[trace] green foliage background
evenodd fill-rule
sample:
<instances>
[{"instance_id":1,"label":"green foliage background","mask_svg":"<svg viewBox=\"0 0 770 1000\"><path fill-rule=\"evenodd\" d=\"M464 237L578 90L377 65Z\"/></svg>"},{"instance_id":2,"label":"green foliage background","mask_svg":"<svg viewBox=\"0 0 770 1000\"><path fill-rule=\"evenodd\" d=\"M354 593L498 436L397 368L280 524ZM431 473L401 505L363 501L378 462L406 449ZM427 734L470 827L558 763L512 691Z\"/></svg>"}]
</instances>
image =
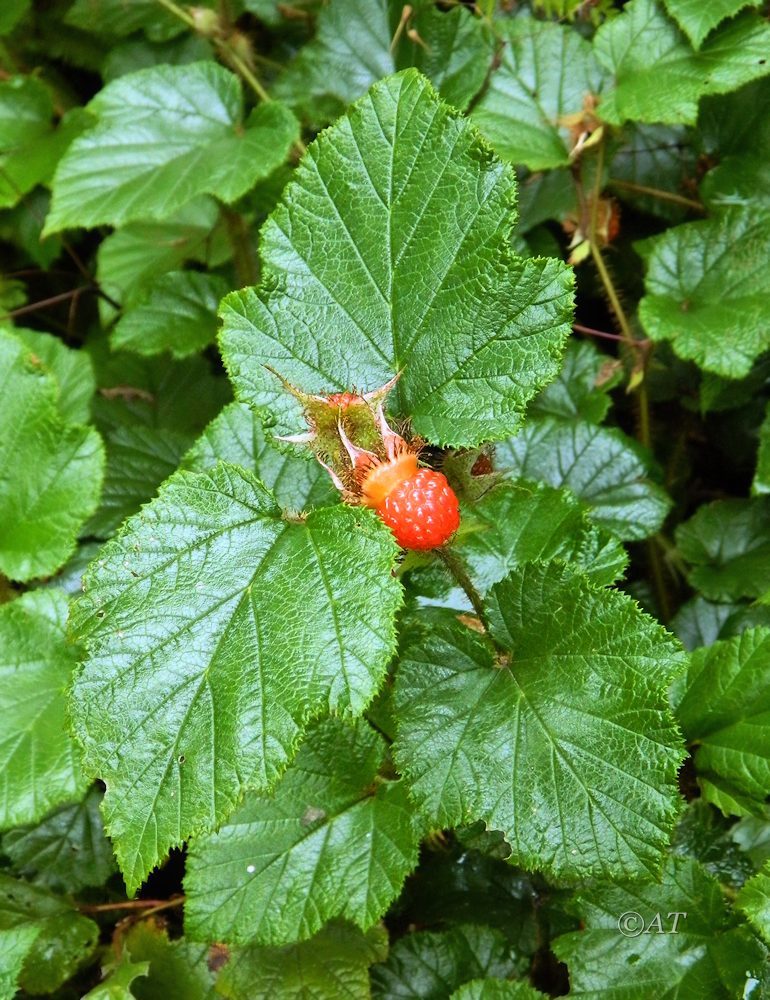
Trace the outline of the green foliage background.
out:
<instances>
[{"instance_id":1,"label":"green foliage background","mask_svg":"<svg viewBox=\"0 0 770 1000\"><path fill-rule=\"evenodd\" d=\"M770 367L770 8L759 0L286 0L47 0L4 0L0 19L0 999L200 1000L257 998L483 1000L567 995L598 1000L759 1000L770 995ZM462 526L444 553L404 553L372 511L342 503L322 467L279 437L303 430L302 410L273 372L309 393L371 391L401 373L388 402L389 419L424 441L423 461L444 470L461 500Z\"/></svg>"}]
</instances>

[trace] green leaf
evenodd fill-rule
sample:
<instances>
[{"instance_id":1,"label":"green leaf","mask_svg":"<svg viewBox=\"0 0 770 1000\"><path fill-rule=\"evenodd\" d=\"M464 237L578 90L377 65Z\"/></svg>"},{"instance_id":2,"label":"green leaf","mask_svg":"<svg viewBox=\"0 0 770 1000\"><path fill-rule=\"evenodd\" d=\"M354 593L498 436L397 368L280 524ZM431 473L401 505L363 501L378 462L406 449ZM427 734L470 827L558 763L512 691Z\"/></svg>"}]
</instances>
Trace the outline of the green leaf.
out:
<instances>
[{"instance_id":1,"label":"green leaf","mask_svg":"<svg viewBox=\"0 0 770 1000\"><path fill-rule=\"evenodd\" d=\"M415 430L431 442L469 446L507 434L519 424L525 404L554 374L570 320L572 276L559 261L513 257L506 239L515 197L515 176L485 149L471 126L441 103L426 81L411 70L378 83L348 115L316 140L261 234L265 284L229 295L223 302L222 352L239 396L262 412L269 411L282 432L302 425L298 406L264 364L310 392L374 388L403 372L393 393L396 409L411 416Z\"/></svg>"},{"instance_id":2,"label":"green leaf","mask_svg":"<svg viewBox=\"0 0 770 1000\"><path fill-rule=\"evenodd\" d=\"M473 111L473 119L502 157L534 170L546 170L569 164L572 142L566 117L584 112L586 100L601 91L603 75L588 42L568 26L525 17L499 22L498 33L504 44L499 66L491 74L487 88Z\"/></svg>"},{"instance_id":3,"label":"green leaf","mask_svg":"<svg viewBox=\"0 0 770 1000\"><path fill-rule=\"evenodd\" d=\"M27 11L30 5L31 0L6 0L1 11L0 9L0 35L8 34Z\"/></svg>"},{"instance_id":4,"label":"green leaf","mask_svg":"<svg viewBox=\"0 0 770 1000\"><path fill-rule=\"evenodd\" d=\"M767 944L770 944L770 865L766 865L764 869L747 882L739 893L735 903L736 908L745 915L750 923Z\"/></svg>"},{"instance_id":5,"label":"green leaf","mask_svg":"<svg viewBox=\"0 0 770 1000\"><path fill-rule=\"evenodd\" d=\"M502 978L516 972L519 964L510 944L500 931L487 927L469 924L454 927L442 933L419 932L406 935L396 942L384 963L373 966L371 971L372 995L376 1000L443 1000L458 987L473 979L498 976Z\"/></svg>"},{"instance_id":6,"label":"green leaf","mask_svg":"<svg viewBox=\"0 0 770 1000\"><path fill-rule=\"evenodd\" d=\"M134 925L123 940L125 950L130 956L132 962L149 963L148 975L132 986L132 993L139 1000L214 1000L214 980L208 965L209 948L205 945L195 944L182 937L171 941L163 925L157 924L151 919L146 919Z\"/></svg>"},{"instance_id":7,"label":"green leaf","mask_svg":"<svg viewBox=\"0 0 770 1000\"><path fill-rule=\"evenodd\" d=\"M102 886L116 868L110 843L105 837L99 808L102 796L97 789L91 788L81 801L58 807L35 826L20 826L7 832L2 838L2 848L16 872L39 885L58 891L75 892L87 886Z\"/></svg>"},{"instance_id":8,"label":"green leaf","mask_svg":"<svg viewBox=\"0 0 770 1000\"><path fill-rule=\"evenodd\" d=\"M682 755L681 743L667 704L665 685L684 660L676 643L625 595L592 587L563 566L525 566L494 587L486 599L491 639L511 654L500 659L487 639L462 625L451 613L426 611L403 651L396 682L397 736L395 756L421 809L440 827L482 818L490 829L503 831L516 863L571 879L593 874L637 876L656 872L679 806L675 777Z\"/></svg>"},{"instance_id":9,"label":"green leaf","mask_svg":"<svg viewBox=\"0 0 770 1000\"><path fill-rule=\"evenodd\" d=\"M698 174L696 152L693 146L693 131L683 126L651 125L627 125L623 133L624 142L613 155L609 171L612 182L613 192L625 201L645 212L658 216L673 223L682 221L688 211L688 207L666 198L638 192L633 186L641 186L677 196L693 198L694 179Z\"/></svg>"},{"instance_id":10,"label":"green leaf","mask_svg":"<svg viewBox=\"0 0 770 1000\"><path fill-rule=\"evenodd\" d=\"M200 61L213 57L210 43L200 35L186 34L169 40L156 43L140 38L130 38L110 49L104 59L101 69L101 74L105 84L124 75L161 64L174 65L182 65ZM160 6L155 1L156 11Z\"/></svg>"},{"instance_id":11,"label":"green leaf","mask_svg":"<svg viewBox=\"0 0 770 1000\"><path fill-rule=\"evenodd\" d=\"M752 980L760 979L765 957L759 944L731 917L718 882L691 859L671 858L667 863L661 881L631 887L604 885L580 891L576 903L586 928L557 938L553 945L556 955L569 966L571 995L582 1000L638 1000L642 996L665 1000L730 1000L734 997L752 995ZM618 928L623 918L626 934Z\"/></svg>"},{"instance_id":12,"label":"green leaf","mask_svg":"<svg viewBox=\"0 0 770 1000\"><path fill-rule=\"evenodd\" d=\"M149 966L148 962L135 963L124 957L118 964L108 970L106 977L102 982L84 996L83 1000L135 1000L135 995L130 988L135 980L148 974Z\"/></svg>"},{"instance_id":13,"label":"green leaf","mask_svg":"<svg viewBox=\"0 0 770 1000\"><path fill-rule=\"evenodd\" d=\"M613 359L601 353L589 342L572 340L568 344L562 369L556 379L536 396L529 405L529 412L541 416L551 416L569 420L585 420L591 423L600 424L606 415L611 402L609 391L617 383L619 376Z\"/></svg>"},{"instance_id":14,"label":"green leaf","mask_svg":"<svg viewBox=\"0 0 770 1000\"><path fill-rule=\"evenodd\" d=\"M187 933L194 939L282 945L312 937L330 918L345 918L367 931L385 912L399 892L408 873L416 866L421 828L408 799L403 782L385 781L379 774L385 751L384 741L361 719L350 724L332 718L309 730L301 750L271 796L251 796L216 832L191 844L185 881L185 922Z\"/></svg>"},{"instance_id":15,"label":"green leaf","mask_svg":"<svg viewBox=\"0 0 770 1000\"><path fill-rule=\"evenodd\" d=\"M58 410L63 419L76 423L86 423L90 418L91 402L95 389L95 379L91 360L85 351L68 348L59 338L34 330L16 327L6 331L15 335L42 364L43 369L52 375L58 388Z\"/></svg>"},{"instance_id":16,"label":"green leaf","mask_svg":"<svg viewBox=\"0 0 770 1000\"><path fill-rule=\"evenodd\" d=\"M695 48L699 48L708 34L723 21L733 16L748 6L759 7L759 0L710 0L705 4L698 0L663 0L665 7L686 34Z\"/></svg>"},{"instance_id":17,"label":"green leaf","mask_svg":"<svg viewBox=\"0 0 770 1000\"><path fill-rule=\"evenodd\" d=\"M766 211L770 205L770 169L765 156L753 154L742 156L727 157L704 177L700 190L703 199L711 208L719 209L732 205L738 205L748 207L759 205Z\"/></svg>"},{"instance_id":18,"label":"green leaf","mask_svg":"<svg viewBox=\"0 0 770 1000\"><path fill-rule=\"evenodd\" d=\"M730 601L745 597L761 597L770 587L770 499L756 498L751 500L722 500L701 506L693 517L679 526L676 531L676 543L681 556L691 565L687 580L708 598L715 601Z\"/></svg>"},{"instance_id":19,"label":"green leaf","mask_svg":"<svg viewBox=\"0 0 770 1000\"><path fill-rule=\"evenodd\" d=\"M595 35L594 48L598 61L614 76L614 86L603 92L598 114L606 121L617 126L628 120L648 123L695 124L699 100L705 95L726 93L770 72L767 54L770 43L770 27L759 17L750 13L737 18L713 33L699 51L694 51L683 34L655 0L630 0L618 17L608 20Z\"/></svg>"},{"instance_id":20,"label":"green leaf","mask_svg":"<svg viewBox=\"0 0 770 1000\"><path fill-rule=\"evenodd\" d=\"M545 482L555 487L566 487L587 504L595 522L622 539L639 540L656 532L661 526L671 506L671 501L663 489L648 478L648 460L642 448L619 430L600 427L581 420L571 422L546 417L530 420L516 436L497 446L498 466L514 477Z\"/></svg>"},{"instance_id":21,"label":"green leaf","mask_svg":"<svg viewBox=\"0 0 770 1000\"><path fill-rule=\"evenodd\" d=\"M543 1000L545 995L531 987L528 983L520 982L513 982L491 979L477 980L467 983L452 993L450 1000Z\"/></svg>"},{"instance_id":22,"label":"green leaf","mask_svg":"<svg viewBox=\"0 0 770 1000\"><path fill-rule=\"evenodd\" d=\"M191 201L163 222L144 221L130 224L112 233L100 244L97 254L97 277L103 289L119 301L129 304L146 293L146 289L160 274L179 269L186 261L194 261L209 268L222 262L229 255L222 252L220 235L216 228L219 211L213 199L203 196Z\"/></svg>"},{"instance_id":23,"label":"green leaf","mask_svg":"<svg viewBox=\"0 0 770 1000\"><path fill-rule=\"evenodd\" d=\"M88 533L101 538L108 538L123 520L135 512L155 495L160 484L175 471L194 438L229 397L226 380L212 376L205 361L197 357L174 363L166 356L149 361L123 354L111 355L106 368L99 362L99 381L103 384L94 406L97 425L103 433L107 448L107 463L100 507L85 527Z\"/></svg>"},{"instance_id":24,"label":"green leaf","mask_svg":"<svg viewBox=\"0 0 770 1000\"><path fill-rule=\"evenodd\" d=\"M167 218L198 195L211 194L231 203L282 163L298 132L294 117L279 101L262 104L244 121L242 92L238 77L211 61L179 66L156 66L119 78L103 88L87 107L96 118L96 125L74 141L56 170L51 208L44 234L75 226L120 225L130 221Z\"/></svg>"},{"instance_id":25,"label":"green leaf","mask_svg":"<svg viewBox=\"0 0 770 1000\"><path fill-rule=\"evenodd\" d=\"M505 483L490 491L468 511L463 523L468 532L459 534L453 547L469 567L474 584L483 595L512 571L528 562L559 559L591 574L595 582L602 584L613 582L625 568L625 555L622 549L615 549L609 565L599 558L592 529L588 522L581 504L567 493L539 485Z\"/></svg>"},{"instance_id":26,"label":"green leaf","mask_svg":"<svg viewBox=\"0 0 770 1000\"><path fill-rule=\"evenodd\" d=\"M348 104L358 99L376 81L394 71L395 65L391 49L391 33L387 0L330 0L320 9L315 38L303 48L279 77L272 91L274 95L295 107L315 124L324 124L342 114Z\"/></svg>"},{"instance_id":27,"label":"green leaf","mask_svg":"<svg viewBox=\"0 0 770 1000\"><path fill-rule=\"evenodd\" d=\"M708 371L733 379L745 377L757 357L770 346L770 310L768 303L770 288L766 261L770 248L770 217L754 209L728 208L715 218L679 226L644 242L640 247L647 260L646 293L640 304L639 315L647 333L654 341L670 340L675 351L681 358L694 361Z\"/></svg>"},{"instance_id":28,"label":"green leaf","mask_svg":"<svg viewBox=\"0 0 770 1000\"><path fill-rule=\"evenodd\" d=\"M9 939L15 944L17 957L23 946L29 946L20 979L22 988L31 994L50 993L68 979L92 954L99 938L99 928L93 921L79 914L70 904L40 888L34 887L0 872L0 943Z\"/></svg>"},{"instance_id":29,"label":"green leaf","mask_svg":"<svg viewBox=\"0 0 770 1000\"><path fill-rule=\"evenodd\" d=\"M167 38L184 31L184 24L154 0L131 0L130 4L122 0L76 0L65 15L65 22L77 28L110 38L126 36L140 30L146 30L152 37ZM200 6L206 6L205 0Z\"/></svg>"},{"instance_id":30,"label":"green leaf","mask_svg":"<svg viewBox=\"0 0 770 1000\"><path fill-rule=\"evenodd\" d=\"M732 615L740 609L740 605L732 603L712 603L699 595L682 605L669 626L682 642L685 648L690 651L702 646L709 646L722 637L722 630Z\"/></svg>"},{"instance_id":31,"label":"green leaf","mask_svg":"<svg viewBox=\"0 0 770 1000\"><path fill-rule=\"evenodd\" d=\"M300 511L338 501L339 495L326 472L319 463L309 460L303 455L279 451L265 431L259 418L246 404L233 403L223 409L183 458L182 467L194 471L202 472L210 470L221 460L250 470L273 493L279 505L285 510Z\"/></svg>"},{"instance_id":32,"label":"green leaf","mask_svg":"<svg viewBox=\"0 0 770 1000\"><path fill-rule=\"evenodd\" d=\"M79 109L66 116L57 129L53 127L54 107L50 90L34 76L13 76L0 81L0 208L15 206L22 197L37 185L48 182L59 159L69 144L85 125L84 117Z\"/></svg>"},{"instance_id":33,"label":"green leaf","mask_svg":"<svg viewBox=\"0 0 770 1000\"><path fill-rule=\"evenodd\" d=\"M11 578L24 581L54 572L73 551L78 530L96 507L102 479L103 449L98 435L93 429L65 423L58 413L58 388L53 378L44 372L41 362L13 335L0 329L0 383L3 387L0 409L0 530L0 571Z\"/></svg>"},{"instance_id":34,"label":"green leaf","mask_svg":"<svg viewBox=\"0 0 770 1000\"><path fill-rule=\"evenodd\" d=\"M2 959L0 966L0 1000L13 1000L17 995L19 980L23 965L41 929L33 924L29 924L0 930L0 952Z\"/></svg>"},{"instance_id":35,"label":"green leaf","mask_svg":"<svg viewBox=\"0 0 770 1000\"><path fill-rule=\"evenodd\" d=\"M770 782L770 629L754 628L728 640L718 641L708 648L699 649L692 653L687 672L675 681L673 696L675 712L689 743L696 743L695 762L699 784L705 798L717 806L727 815L758 811L764 802Z\"/></svg>"},{"instance_id":36,"label":"green leaf","mask_svg":"<svg viewBox=\"0 0 770 1000\"><path fill-rule=\"evenodd\" d=\"M53 590L26 593L13 601L0 606L0 705L4 721L0 745L0 829L36 821L55 805L80 795L87 786L81 771L77 748L65 729L65 691L77 660L77 651L66 642L64 631L67 615L67 603L64 595Z\"/></svg>"},{"instance_id":37,"label":"green leaf","mask_svg":"<svg viewBox=\"0 0 770 1000\"><path fill-rule=\"evenodd\" d=\"M765 417L759 431L759 443L756 468L751 488L754 495L762 495L770 493L770 404L765 413Z\"/></svg>"},{"instance_id":38,"label":"green leaf","mask_svg":"<svg viewBox=\"0 0 770 1000\"><path fill-rule=\"evenodd\" d=\"M221 463L211 474L176 473L160 490L158 498L127 522L117 537L106 545L84 580L85 595L73 606L72 632L89 643L89 657L74 686L73 725L86 750L87 767L106 781L105 822L130 892L167 851L195 832L215 827L232 811L245 785L267 787L290 760L307 717L325 710L361 713L380 685L393 648L393 618L402 598L400 584L390 575L397 548L390 533L372 513L339 505L315 511L305 520L287 519L254 474Z\"/></svg>"},{"instance_id":39,"label":"green leaf","mask_svg":"<svg viewBox=\"0 0 770 1000\"><path fill-rule=\"evenodd\" d=\"M191 271L183 272L174 271L163 275L149 285L142 300L126 310L114 329L111 339L113 348L131 350L145 356L167 352L178 359L196 353L215 341L218 322L216 313L219 300L226 294L228 287L224 279L216 275Z\"/></svg>"},{"instance_id":40,"label":"green leaf","mask_svg":"<svg viewBox=\"0 0 770 1000\"><path fill-rule=\"evenodd\" d=\"M87 533L101 539L108 539L126 518L135 513L142 505L156 495L159 487L177 468L191 440L189 435L164 428L138 426L117 427L106 432L107 456L104 486L99 508L86 525Z\"/></svg>"},{"instance_id":41,"label":"green leaf","mask_svg":"<svg viewBox=\"0 0 770 1000\"><path fill-rule=\"evenodd\" d=\"M737 889L755 872L756 866L746 852L739 846L734 835L735 825L732 819L727 819L703 798L697 798L690 802L675 832L672 847L672 853L696 858L706 870L724 884Z\"/></svg>"},{"instance_id":42,"label":"green leaf","mask_svg":"<svg viewBox=\"0 0 770 1000\"><path fill-rule=\"evenodd\" d=\"M387 950L387 933L379 924L365 933L346 923L330 922L309 940L279 948L254 945L236 951L217 979L217 993L230 1000L253 1000L254 995L292 1000L338 1000L343 997L358 998L369 997L368 965L385 957Z\"/></svg>"},{"instance_id":43,"label":"green leaf","mask_svg":"<svg viewBox=\"0 0 770 1000\"><path fill-rule=\"evenodd\" d=\"M410 22L417 37L402 36L398 52L398 67L414 66L427 76L447 103L460 110L465 110L473 97L479 92L484 83L493 54L493 36L485 21L463 6L442 10L431 4L418 5Z\"/></svg>"}]
</instances>

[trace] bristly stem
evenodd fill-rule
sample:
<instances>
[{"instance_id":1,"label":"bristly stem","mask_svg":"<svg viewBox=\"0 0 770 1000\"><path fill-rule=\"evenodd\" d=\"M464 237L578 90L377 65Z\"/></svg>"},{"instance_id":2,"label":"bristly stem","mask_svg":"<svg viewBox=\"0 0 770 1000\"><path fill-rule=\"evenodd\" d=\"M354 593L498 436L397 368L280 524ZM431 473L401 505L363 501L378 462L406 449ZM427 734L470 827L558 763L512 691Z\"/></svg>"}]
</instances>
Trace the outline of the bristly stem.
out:
<instances>
[{"instance_id":1,"label":"bristly stem","mask_svg":"<svg viewBox=\"0 0 770 1000\"><path fill-rule=\"evenodd\" d=\"M438 556L444 563L451 575L466 595L481 623L485 625L485 611L483 601L479 593L473 584L462 561L452 549L445 546L435 550Z\"/></svg>"},{"instance_id":2,"label":"bristly stem","mask_svg":"<svg viewBox=\"0 0 770 1000\"><path fill-rule=\"evenodd\" d=\"M605 292L620 329L622 342L639 357L642 367L646 366L649 341L636 339L631 325L604 259L598 237L598 207L603 185L604 159L604 140L598 146L595 178L590 207L590 218L589 241L591 254ZM651 434L648 391L643 377L636 392L638 411L638 436L641 443L648 449L651 445Z\"/></svg>"}]
</instances>

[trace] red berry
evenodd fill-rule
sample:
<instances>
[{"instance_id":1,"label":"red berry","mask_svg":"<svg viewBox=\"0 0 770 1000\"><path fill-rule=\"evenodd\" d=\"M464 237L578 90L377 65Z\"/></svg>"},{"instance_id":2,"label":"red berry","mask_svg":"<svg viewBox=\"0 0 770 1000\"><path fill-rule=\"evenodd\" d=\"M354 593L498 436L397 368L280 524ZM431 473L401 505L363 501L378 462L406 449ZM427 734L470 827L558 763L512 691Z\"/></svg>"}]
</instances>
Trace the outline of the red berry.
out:
<instances>
[{"instance_id":1,"label":"red berry","mask_svg":"<svg viewBox=\"0 0 770 1000\"><path fill-rule=\"evenodd\" d=\"M408 549L427 550L443 545L458 529L460 518L458 500L443 473L426 468L418 468L416 472L404 478L393 487L376 508L378 515L392 531L399 545Z\"/></svg>"}]
</instances>

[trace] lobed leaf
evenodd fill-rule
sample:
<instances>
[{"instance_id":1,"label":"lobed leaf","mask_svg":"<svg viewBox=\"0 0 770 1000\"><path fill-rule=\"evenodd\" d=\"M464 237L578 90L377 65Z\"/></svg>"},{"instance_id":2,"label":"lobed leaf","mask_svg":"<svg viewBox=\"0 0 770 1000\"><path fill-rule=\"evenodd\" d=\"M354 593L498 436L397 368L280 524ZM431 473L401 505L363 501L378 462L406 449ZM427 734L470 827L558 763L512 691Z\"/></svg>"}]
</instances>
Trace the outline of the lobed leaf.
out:
<instances>
[{"instance_id":1,"label":"lobed leaf","mask_svg":"<svg viewBox=\"0 0 770 1000\"><path fill-rule=\"evenodd\" d=\"M266 788L291 759L307 718L324 711L361 713L380 685L393 648L393 618L402 598L400 584L390 575L397 548L390 533L370 512L341 506L316 511L303 520L287 520L271 495L250 472L221 463L209 474L177 473L161 489L157 498L126 523L118 537L108 543L84 579L85 594L73 607L72 633L87 642L89 655L74 685L72 713L75 730L86 751L86 766L106 782L105 820L130 892L169 850L196 832L217 827L233 809L246 786Z\"/></svg>"},{"instance_id":2,"label":"lobed leaf","mask_svg":"<svg viewBox=\"0 0 770 1000\"><path fill-rule=\"evenodd\" d=\"M656 0L630 0L618 17L609 20L596 32L594 50L599 61L614 78L614 87L605 87L599 108L599 115L610 124L619 125L628 120L647 123L695 124L699 101L703 96L730 92L770 72L767 54L770 43L770 27L758 16L748 13L736 18L713 33L698 51L694 51L686 38Z\"/></svg>"},{"instance_id":3,"label":"lobed leaf","mask_svg":"<svg viewBox=\"0 0 770 1000\"><path fill-rule=\"evenodd\" d=\"M505 835L516 863L569 879L594 875L637 877L657 871L680 805L674 781L683 748L667 704L666 685L684 661L676 643L622 594L591 587L570 569L554 564L524 566L492 589L486 599L491 638L507 652L497 659L490 640L467 628L447 611L424 611L400 658L395 692L398 727L394 753L418 805L435 824L451 826L478 819Z\"/></svg>"},{"instance_id":4,"label":"lobed leaf","mask_svg":"<svg viewBox=\"0 0 770 1000\"><path fill-rule=\"evenodd\" d=\"M569 489L587 505L594 522L624 540L639 540L657 532L671 507L671 500L662 488L650 479L648 471L649 458L637 444L617 429L600 427L584 421L569 422L556 418L532 418L518 435L497 446L498 465L510 475Z\"/></svg>"},{"instance_id":5,"label":"lobed leaf","mask_svg":"<svg viewBox=\"0 0 770 1000\"><path fill-rule=\"evenodd\" d=\"M53 182L53 197L44 235L77 226L119 225L138 220L166 219L198 195L211 194L226 202L234 201L282 163L297 135L297 123L290 111L277 101L261 105L244 120L242 88L236 76L212 61L180 66L155 66L117 79L103 88L87 107L95 118L95 125L73 142L58 167Z\"/></svg>"},{"instance_id":6,"label":"lobed leaf","mask_svg":"<svg viewBox=\"0 0 770 1000\"><path fill-rule=\"evenodd\" d=\"M252 796L213 834L196 840L191 848L185 885L186 896L185 925L190 937L205 940L282 945L310 938L331 918L346 918L366 931L383 915L400 890L406 876L416 864L421 827L410 806L403 783L384 780L378 773L385 751L383 740L361 719L351 725L332 718L309 730L297 757L269 798Z\"/></svg>"},{"instance_id":7,"label":"lobed leaf","mask_svg":"<svg viewBox=\"0 0 770 1000\"><path fill-rule=\"evenodd\" d=\"M412 69L380 82L338 123L318 137L262 231L263 285L230 294L223 302L221 348L238 396L274 420L281 433L302 427L298 406L264 365L269 364L291 382L313 392L377 388L399 371L403 373L393 394L395 408L411 418L416 431L434 443L470 446L508 434L520 423L525 404L555 373L570 319L572 276L557 260L515 258L507 241L515 200L514 174L493 157L470 124L441 103L426 80Z\"/></svg>"},{"instance_id":8,"label":"lobed leaf","mask_svg":"<svg viewBox=\"0 0 770 1000\"><path fill-rule=\"evenodd\" d=\"M671 858L667 863L660 883L590 887L579 892L576 902L585 929L563 935L553 943L557 956L569 965L572 996L586 1000L639 1000L640 996L686 1000L727 1000L731 997L749 995L762 975L765 954L755 939L730 915L718 882L691 859ZM625 917L632 934L620 933L619 920ZM657 932L656 918L661 921L662 933ZM676 933L671 931L676 919Z\"/></svg>"},{"instance_id":9,"label":"lobed leaf","mask_svg":"<svg viewBox=\"0 0 770 1000\"><path fill-rule=\"evenodd\" d=\"M732 379L742 378L748 375L755 360L770 346L767 273L765 262L770 246L770 217L754 208L731 207L715 218L676 227L641 244L640 248L647 260L646 294L640 302L639 315L647 333L654 341L669 340L679 357L694 361L707 371Z\"/></svg>"}]
</instances>

